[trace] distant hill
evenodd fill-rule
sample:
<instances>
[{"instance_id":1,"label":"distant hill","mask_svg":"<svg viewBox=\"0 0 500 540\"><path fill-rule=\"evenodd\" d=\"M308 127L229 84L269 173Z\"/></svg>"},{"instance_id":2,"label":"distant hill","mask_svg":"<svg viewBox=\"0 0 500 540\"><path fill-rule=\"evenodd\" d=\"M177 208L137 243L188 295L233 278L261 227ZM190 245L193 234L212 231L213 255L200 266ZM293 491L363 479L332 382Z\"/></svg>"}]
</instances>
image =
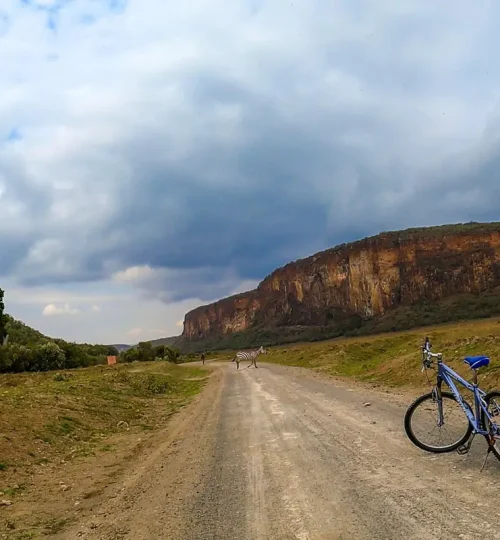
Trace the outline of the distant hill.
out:
<instances>
[{"instance_id":1,"label":"distant hill","mask_svg":"<svg viewBox=\"0 0 500 540\"><path fill-rule=\"evenodd\" d=\"M122 352L131 349L129 348L133 348L134 345L120 344L113 344L109 346L116 348L119 352Z\"/></svg>"},{"instance_id":2,"label":"distant hill","mask_svg":"<svg viewBox=\"0 0 500 540\"><path fill-rule=\"evenodd\" d=\"M163 345L170 347L176 347L181 344L183 340L182 336L175 336L171 337L161 338L153 340L146 341L150 343L154 346ZM116 348L120 352L124 352L137 346L137 344L114 344L110 346Z\"/></svg>"},{"instance_id":3,"label":"distant hill","mask_svg":"<svg viewBox=\"0 0 500 540\"><path fill-rule=\"evenodd\" d=\"M156 339L149 342L151 342L153 346L164 345L168 347L178 348L177 347L181 344L183 340L182 336L172 336L174 337L169 337Z\"/></svg>"}]
</instances>

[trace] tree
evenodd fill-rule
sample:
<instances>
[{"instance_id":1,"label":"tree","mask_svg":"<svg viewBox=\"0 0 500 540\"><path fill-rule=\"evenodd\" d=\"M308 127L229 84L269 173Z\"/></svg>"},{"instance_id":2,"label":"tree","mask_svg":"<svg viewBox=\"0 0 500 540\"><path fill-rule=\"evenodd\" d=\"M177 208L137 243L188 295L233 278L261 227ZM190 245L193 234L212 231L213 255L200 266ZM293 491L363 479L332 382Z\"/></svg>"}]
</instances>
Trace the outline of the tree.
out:
<instances>
[{"instance_id":1,"label":"tree","mask_svg":"<svg viewBox=\"0 0 500 540\"><path fill-rule=\"evenodd\" d=\"M4 290L0 288L0 346L3 345L5 339L7 335L6 332L6 328L5 326L7 321L6 320L4 313L5 306L4 303Z\"/></svg>"},{"instance_id":2,"label":"tree","mask_svg":"<svg viewBox=\"0 0 500 540\"><path fill-rule=\"evenodd\" d=\"M34 354L34 360L31 369L33 371L46 371L63 368L65 363L65 355L63 350L54 342L48 342L44 344L36 346L33 352Z\"/></svg>"},{"instance_id":3,"label":"tree","mask_svg":"<svg viewBox=\"0 0 500 540\"><path fill-rule=\"evenodd\" d=\"M118 350L114 347L107 345L97 345L70 343L62 339L51 339L21 322L4 313L4 290L0 289L0 372L45 371L55 369L69 369L106 363L106 355L118 355ZM9 342L5 343L8 336Z\"/></svg>"},{"instance_id":4,"label":"tree","mask_svg":"<svg viewBox=\"0 0 500 540\"><path fill-rule=\"evenodd\" d=\"M180 359L180 351L177 349L173 348L165 347L165 355L166 359L170 362L177 363Z\"/></svg>"},{"instance_id":5,"label":"tree","mask_svg":"<svg viewBox=\"0 0 500 540\"><path fill-rule=\"evenodd\" d=\"M11 372L18 373L29 370L32 364L33 358L32 350L28 347L14 343L0 348L0 372Z\"/></svg>"},{"instance_id":6,"label":"tree","mask_svg":"<svg viewBox=\"0 0 500 540\"><path fill-rule=\"evenodd\" d=\"M154 360L155 356L155 352L154 350L151 342L140 342L137 346L137 350L139 354L139 360L142 361L150 361Z\"/></svg>"},{"instance_id":7,"label":"tree","mask_svg":"<svg viewBox=\"0 0 500 540\"><path fill-rule=\"evenodd\" d=\"M141 360L139 351L135 348L132 348L125 351L123 351L120 355L120 362L123 363L130 363Z\"/></svg>"},{"instance_id":8,"label":"tree","mask_svg":"<svg viewBox=\"0 0 500 540\"><path fill-rule=\"evenodd\" d=\"M164 359L164 358L166 354L166 346L164 345L159 345L155 347L154 348L154 358L157 359Z\"/></svg>"}]
</instances>

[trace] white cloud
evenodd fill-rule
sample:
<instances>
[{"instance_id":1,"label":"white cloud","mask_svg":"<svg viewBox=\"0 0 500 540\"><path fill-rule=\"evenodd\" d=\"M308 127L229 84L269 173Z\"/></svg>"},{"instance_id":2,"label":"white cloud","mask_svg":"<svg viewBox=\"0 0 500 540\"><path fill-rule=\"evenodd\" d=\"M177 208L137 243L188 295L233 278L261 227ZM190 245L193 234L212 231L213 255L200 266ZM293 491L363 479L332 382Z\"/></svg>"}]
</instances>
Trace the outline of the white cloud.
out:
<instances>
[{"instance_id":1,"label":"white cloud","mask_svg":"<svg viewBox=\"0 0 500 540\"><path fill-rule=\"evenodd\" d=\"M96 343L121 343L138 342L134 335L128 334L131 328L143 328L143 340L178 335L180 330L176 323L183 318L185 313L203 302L197 298L167 304L156 298L146 298L132 288L112 281L77 284L53 285L49 287L24 288L14 286L10 279L2 279L0 285L6 292L5 297L6 311L18 319L50 336L61 337L70 341L86 341ZM80 311L77 324L72 316L53 316L57 312L74 310L76 305Z\"/></svg>"},{"instance_id":2,"label":"white cloud","mask_svg":"<svg viewBox=\"0 0 500 540\"><path fill-rule=\"evenodd\" d=\"M43 310L42 314L45 316L71 315L77 315L81 313L81 310L77 308L72 308L69 304L65 304L61 306L57 306L54 304L48 304Z\"/></svg>"},{"instance_id":3,"label":"white cloud","mask_svg":"<svg viewBox=\"0 0 500 540\"><path fill-rule=\"evenodd\" d=\"M148 265L130 267L116 272L112 276L113 281L120 284L127 284L140 291L148 298L156 298L168 303L184 298L193 298L198 296L214 300L225 294L235 294L253 289L258 285L258 280L244 280L230 269L209 267L194 269L152 268Z\"/></svg>"},{"instance_id":4,"label":"white cloud","mask_svg":"<svg viewBox=\"0 0 500 540\"><path fill-rule=\"evenodd\" d=\"M130 267L124 270L116 272L112 275L112 279L120 283L130 283L137 284L147 280L153 279L158 272L159 271L155 272L149 265L138 266Z\"/></svg>"},{"instance_id":5,"label":"white cloud","mask_svg":"<svg viewBox=\"0 0 500 540\"><path fill-rule=\"evenodd\" d=\"M138 339L141 335L143 331L142 328L131 328L127 333L129 337L135 340Z\"/></svg>"},{"instance_id":6,"label":"white cloud","mask_svg":"<svg viewBox=\"0 0 500 540\"><path fill-rule=\"evenodd\" d=\"M136 328L138 327L130 329L127 334L132 341L132 345L140 341L146 341L161 338L168 337L166 329L148 328Z\"/></svg>"},{"instance_id":7,"label":"white cloud","mask_svg":"<svg viewBox=\"0 0 500 540\"><path fill-rule=\"evenodd\" d=\"M90 306L104 304L111 302L121 302L129 298L128 294L121 289L115 290L109 287L109 283L95 282L75 286L74 284L60 286L56 284L49 286L21 287L12 283L12 280L8 280L6 286L8 300L17 305L45 305L50 303L63 304L67 303Z\"/></svg>"}]
</instances>

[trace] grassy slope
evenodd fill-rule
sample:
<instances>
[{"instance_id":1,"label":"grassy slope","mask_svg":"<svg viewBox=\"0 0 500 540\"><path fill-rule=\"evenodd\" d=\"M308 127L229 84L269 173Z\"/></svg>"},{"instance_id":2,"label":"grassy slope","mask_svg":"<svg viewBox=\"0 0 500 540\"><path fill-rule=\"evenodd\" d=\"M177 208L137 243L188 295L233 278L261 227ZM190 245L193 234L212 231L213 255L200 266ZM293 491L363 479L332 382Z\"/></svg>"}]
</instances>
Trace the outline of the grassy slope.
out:
<instances>
[{"instance_id":1,"label":"grassy slope","mask_svg":"<svg viewBox=\"0 0 500 540\"><path fill-rule=\"evenodd\" d=\"M123 430L120 422L127 422L131 427L150 430L160 425L180 407L187 403L202 387L206 378L206 371L190 367L183 367L164 362L103 366L68 371L28 374L0 374L0 490L6 498L14 500L19 491L29 484L31 474L40 466L60 467L61 460L68 461L96 454L106 450L106 437Z\"/></svg>"},{"instance_id":2,"label":"grassy slope","mask_svg":"<svg viewBox=\"0 0 500 540\"><path fill-rule=\"evenodd\" d=\"M40 343L42 343L48 340L52 340L54 339L44 335L40 332L26 325L22 322L15 319L9 315L6 315L7 320L6 329L9 336L9 342L29 346L34 346Z\"/></svg>"},{"instance_id":3,"label":"grassy slope","mask_svg":"<svg viewBox=\"0 0 500 540\"><path fill-rule=\"evenodd\" d=\"M426 335L430 336L434 352L442 352L446 362L464 376L469 377L471 372L463 362L463 358L468 355L485 354L490 356L491 362L489 367L480 371L480 384L486 388L500 387L500 320L496 318L478 321L466 322L417 329L409 331L366 337L339 338L334 340L315 343L303 343L272 348L265 361L309 368L333 375L352 377L359 380L372 381L390 385L398 385L421 386L425 381L425 376L420 373L421 363L420 347Z\"/></svg>"}]
</instances>

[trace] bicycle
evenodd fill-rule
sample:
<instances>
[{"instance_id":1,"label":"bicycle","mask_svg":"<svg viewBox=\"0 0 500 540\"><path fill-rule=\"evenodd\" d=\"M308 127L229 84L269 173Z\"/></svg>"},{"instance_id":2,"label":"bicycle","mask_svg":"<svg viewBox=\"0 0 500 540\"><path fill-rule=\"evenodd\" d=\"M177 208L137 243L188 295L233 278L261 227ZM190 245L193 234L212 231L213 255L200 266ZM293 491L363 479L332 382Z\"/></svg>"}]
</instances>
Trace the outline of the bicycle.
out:
<instances>
[{"instance_id":1,"label":"bicycle","mask_svg":"<svg viewBox=\"0 0 500 540\"><path fill-rule=\"evenodd\" d=\"M426 372L430 384L432 384L427 374L427 369L433 369L438 372L436 384L432 386L432 391L419 397L410 405L405 414L404 423L405 432L412 443L424 451L435 453L442 453L456 451L461 455L468 454L475 435L483 435L488 443L488 448L481 472L485 465L487 458L491 451L500 461L500 391L494 390L487 393L480 389L477 380L477 370L490 364L490 359L486 356L477 356L465 357L464 362L473 370L473 382L469 383L443 362L442 353L432 353L429 338L426 336L422 351L422 372ZM422 409L426 411L433 411L428 418L428 423L434 430L438 428L441 440L442 433L457 427L457 437L446 444L435 444L424 442L416 432L417 413ZM464 398L456 386L455 381L472 392L474 402L472 407ZM459 413L457 417L467 422L462 427L458 427L459 423L453 416L454 409ZM447 385L451 392L441 390L443 382ZM438 361L436 369L434 360Z\"/></svg>"}]
</instances>

